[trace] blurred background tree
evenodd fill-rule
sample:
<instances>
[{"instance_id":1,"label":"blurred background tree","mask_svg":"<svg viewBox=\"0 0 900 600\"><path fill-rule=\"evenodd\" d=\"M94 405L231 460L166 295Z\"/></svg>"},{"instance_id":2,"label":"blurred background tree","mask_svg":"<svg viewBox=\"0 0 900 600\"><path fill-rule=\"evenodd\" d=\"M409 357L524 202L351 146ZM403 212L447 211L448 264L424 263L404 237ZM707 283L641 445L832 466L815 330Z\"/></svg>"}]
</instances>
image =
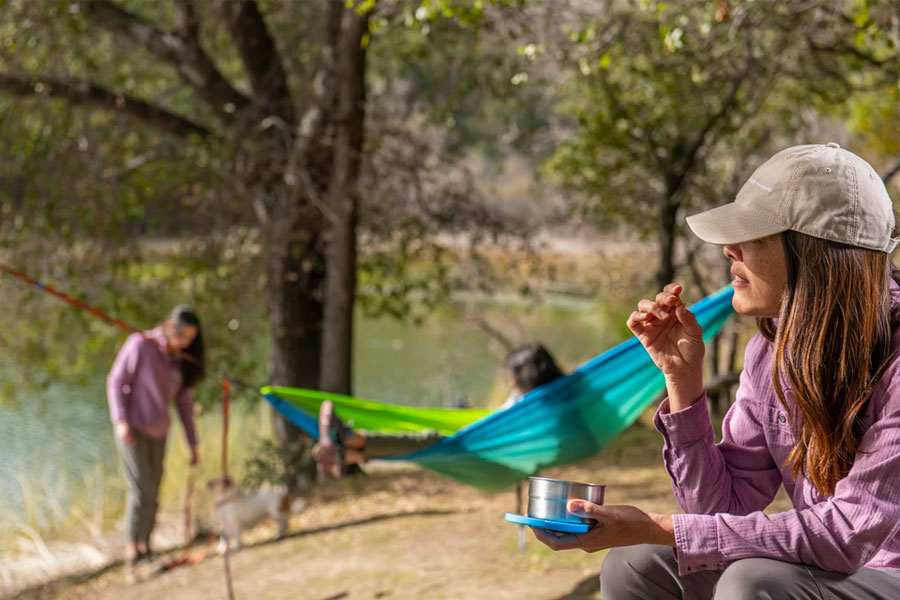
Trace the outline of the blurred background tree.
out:
<instances>
[{"instance_id":1,"label":"blurred background tree","mask_svg":"<svg viewBox=\"0 0 900 600\"><path fill-rule=\"evenodd\" d=\"M683 214L732 199L750 170L779 148L795 143L833 140L859 151L888 177L900 172L898 105L900 14L896 0L850 0L840 3L733 2L559 1L391 0L296 2L288 0L4 0L0 6L0 258L142 327L150 327L176 302L194 302L208 324L212 362L247 380L351 392L353 310L418 320L459 290L511 290L529 295L556 276L540 259L544 241L586 236L612 246L631 239L655 250L656 259L628 280L635 298L677 277L690 279L700 295L724 284L723 258L684 234ZM109 366L120 333L9 280L1 280L0 342L21 368L8 367L3 389L89 379ZM736 341L731 338L713 364L724 373L736 370ZM299 433L277 416L279 438L287 444ZM500 268L492 247L511 253ZM200 396L208 405L217 393L210 384Z\"/></svg>"},{"instance_id":2,"label":"blurred background tree","mask_svg":"<svg viewBox=\"0 0 900 600\"><path fill-rule=\"evenodd\" d=\"M886 121L897 118L896 87L896 43L879 30L874 14L882 14L884 28L897 28L896 4L866 3L856 7L816 3L800 5L775 1L735 3L724 11L712 11L709 2L607 2L563 26L545 61L568 67L557 109L570 123L567 134L545 166L551 176L578 195L577 209L606 228L625 222L644 235L657 238L656 286L662 288L693 255L690 247L679 253L675 243L683 231L683 214L730 200L753 167L782 147L812 141L823 128L822 114L845 109L856 115L857 129L887 133L884 139L897 143ZM871 140L873 153L896 152L888 143Z\"/></svg>"},{"instance_id":3,"label":"blurred background tree","mask_svg":"<svg viewBox=\"0 0 900 600\"><path fill-rule=\"evenodd\" d=\"M342 2L170 1L5 1L2 14L3 167L2 248L8 261L128 321L148 327L180 300L197 304L209 328L212 363L251 380L351 393L351 329L359 272L368 288L359 292L369 313L408 314L412 294L434 303L450 286L446 253L427 234L464 231L477 241L479 231L499 232L507 227L481 204L462 168L454 173L439 136L427 130L435 115L395 88L398 72L435 60L434 37L462 47L477 47L484 30L481 3ZM3 343L29 365L41 364L40 373L23 373L17 383L83 379L108 363L120 334L25 288L9 288ZM292 443L301 432L273 412L281 442ZM356 252L360 228L373 250L359 263ZM441 67L454 76L463 71L448 55ZM383 48L367 76L369 48ZM366 111L377 117L367 141ZM465 112L469 93L452 94ZM500 4L494 22L516 7ZM260 355L269 357L264 375L259 368ZM421 124L408 122L415 111ZM268 348L259 342L267 331Z\"/></svg>"}]
</instances>

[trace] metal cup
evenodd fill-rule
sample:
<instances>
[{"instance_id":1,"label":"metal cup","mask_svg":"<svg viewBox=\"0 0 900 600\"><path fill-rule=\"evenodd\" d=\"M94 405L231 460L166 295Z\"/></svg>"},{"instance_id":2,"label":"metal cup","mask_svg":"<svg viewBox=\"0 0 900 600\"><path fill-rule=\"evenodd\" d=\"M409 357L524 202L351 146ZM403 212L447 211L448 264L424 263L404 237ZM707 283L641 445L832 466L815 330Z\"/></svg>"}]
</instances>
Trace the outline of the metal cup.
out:
<instances>
[{"instance_id":1,"label":"metal cup","mask_svg":"<svg viewBox=\"0 0 900 600\"><path fill-rule=\"evenodd\" d=\"M538 477L529 477L529 488L528 516L551 520L575 522L586 522L591 520L581 518L571 513L567 509L568 500L577 499L587 500L595 504L603 504L605 485L575 482Z\"/></svg>"}]
</instances>

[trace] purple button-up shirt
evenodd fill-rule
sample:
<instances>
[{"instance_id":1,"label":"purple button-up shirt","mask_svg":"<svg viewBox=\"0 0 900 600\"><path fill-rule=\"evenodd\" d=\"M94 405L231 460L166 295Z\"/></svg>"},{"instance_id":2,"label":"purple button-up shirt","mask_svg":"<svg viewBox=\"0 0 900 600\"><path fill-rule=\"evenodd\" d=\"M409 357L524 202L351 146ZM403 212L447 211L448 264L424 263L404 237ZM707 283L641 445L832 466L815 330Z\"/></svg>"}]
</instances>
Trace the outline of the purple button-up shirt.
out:
<instances>
[{"instance_id":1,"label":"purple button-up shirt","mask_svg":"<svg viewBox=\"0 0 900 600\"><path fill-rule=\"evenodd\" d=\"M111 420L115 422L123 420L147 435L156 438L166 437L170 426L169 405L174 399L190 447L195 447L197 443L193 417L193 390L181 386L181 375L174 358L166 350L166 339L161 327L143 333L147 338L136 332L129 336L117 356L107 379L107 393Z\"/></svg>"},{"instance_id":2,"label":"purple button-up shirt","mask_svg":"<svg viewBox=\"0 0 900 600\"><path fill-rule=\"evenodd\" d=\"M863 417L864 433L853 465L848 474L837 483L834 496L822 496L804 476L794 480L787 459L795 441L789 419L775 393L771 378L772 345L758 333L747 345L737 398L722 424L722 441L716 445L705 396L688 408L671 414L667 400L661 404L654 421L664 438L663 458L677 499L685 513L673 516L679 571L682 575L697 571L721 569L737 559L759 557L818 566L826 570L849 573L865 567L900 568L900 359L893 363L874 392ZM775 515L762 513L783 484L795 508ZM892 305L900 305L900 289L892 284ZM893 348L900 346L900 332L894 332ZM794 397L788 388L784 391L789 403Z\"/></svg>"}]
</instances>

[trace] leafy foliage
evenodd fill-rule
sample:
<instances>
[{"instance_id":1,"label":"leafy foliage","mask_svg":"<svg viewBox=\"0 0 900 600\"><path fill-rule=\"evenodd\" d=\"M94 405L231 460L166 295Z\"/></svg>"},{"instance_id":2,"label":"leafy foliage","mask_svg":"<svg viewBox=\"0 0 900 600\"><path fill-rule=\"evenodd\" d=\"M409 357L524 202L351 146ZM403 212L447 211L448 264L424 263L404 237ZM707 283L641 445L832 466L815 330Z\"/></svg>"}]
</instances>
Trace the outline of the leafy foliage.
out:
<instances>
[{"instance_id":1,"label":"leafy foliage","mask_svg":"<svg viewBox=\"0 0 900 600\"><path fill-rule=\"evenodd\" d=\"M556 49L546 56L560 55L569 77L557 110L568 121L570 133L543 167L553 179L577 194L576 212L607 228L624 223L648 235L657 235L663 248L661 261L674 260L674 251L665 247L680 229L674 214L728 201L754 165L779 149L795 143L806 143L824 113L846 105L847 95L834 94L836 89L854 90L861 81L873 86L871 97L881 104L882 111L860 108L857 112L884 125L898 114L896 103L890 107L891 85L885 86L879 62L889 46L881 35L871 34L875 64L858 56L852 42L861 31L869 32L868 17L851 18L852 14L830 7L798 7L778 2L739 3L727 21L706 2L661 3L653 2L630 3L610 2L602 13L587 15L580 24L568 26L553 39ZM670 271L657 282L670 281Z\"/></svg>"},{"instance_id":2,"label":"leafy foliage","mask_svg":"<svg viewBox=\"0 0 900 600\"><path fill-rule=\"evenodd\" d=\"M288 480L296 480L298 473L315 472L315 463L310 453L311 441L307 439L300 440L295 444L283 446L268 438L259 438L253 447L249 458L244 465L244 470L246 474L242 483L250 489L257 489L266 484L276 485Z\"/></svg>"}]
</instances>

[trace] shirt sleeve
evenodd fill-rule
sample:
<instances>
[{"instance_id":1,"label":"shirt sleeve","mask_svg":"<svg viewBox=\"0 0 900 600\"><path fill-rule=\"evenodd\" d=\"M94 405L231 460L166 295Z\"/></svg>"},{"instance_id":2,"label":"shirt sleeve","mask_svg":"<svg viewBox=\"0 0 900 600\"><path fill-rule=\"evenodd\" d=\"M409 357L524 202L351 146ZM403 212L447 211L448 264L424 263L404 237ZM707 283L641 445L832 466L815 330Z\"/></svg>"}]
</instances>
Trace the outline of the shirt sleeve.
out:
<instances>
[{"instance_id":1,"label":"shirt sleeve","mask_svg":"<svg viewBox=\"0 0 900 600\"><path fill-rule=\"evenodd\" d=\"M675 496L685 513L706 514L726 513L741 515L764 509L774 498L782 481L781 474L770 453L762 425L746 403L754 393L749 367L742 373L735 403L727 413L722 426L722 441L716 445L705 393L693 406L673 413L669 411L668 398L663 402L654 418L655 425L664 437L663 458L665 467L670 476Z\"/></svg>"},{"instance_id":2,"label":"shirt sleeve","mask_svg":"<svg viewBox=\"0 0 900 600\"><path fill-rule=\"evenodd\" d=\"M196 447L197 443L196 433L193 415L193 408L194 392L192 388L181 388L177 395L176 402L177 409L185 434L188 445L192 448Z\"/></svg>"},{"instance_id":3,"label":"shirt sleeve","mask_svg":"<svg viewBox=\"0 0 900 600\"><path fill-rule=\"evenodd\" d=\"M686 514L673 516L680 574L707 569L721 569L729 563L743 558L760 557L813 565L829 571L853 573L868 563L886 541L900 533L900 391L897 380L883 392L892 395L881 416L864 434L853 466L847 475L837 483L834 495L823 502L808 507L770 515L758 512L746 515L721 514L709 515Z\"/></svg>"},{"instance_id":4,"label":"shirt sleeve","mask_svg":"<svg viewBox=\"0 0 900 600\"><path fill-rule=\"evenodd\" d=\"M107 379L107 397L110 414L110 418L113 423L127 419L126 404L132 390L140 361L140 355L144 340L140 334L135 333L128 337L117 355Z\"/></svg>"}]
</instances>

